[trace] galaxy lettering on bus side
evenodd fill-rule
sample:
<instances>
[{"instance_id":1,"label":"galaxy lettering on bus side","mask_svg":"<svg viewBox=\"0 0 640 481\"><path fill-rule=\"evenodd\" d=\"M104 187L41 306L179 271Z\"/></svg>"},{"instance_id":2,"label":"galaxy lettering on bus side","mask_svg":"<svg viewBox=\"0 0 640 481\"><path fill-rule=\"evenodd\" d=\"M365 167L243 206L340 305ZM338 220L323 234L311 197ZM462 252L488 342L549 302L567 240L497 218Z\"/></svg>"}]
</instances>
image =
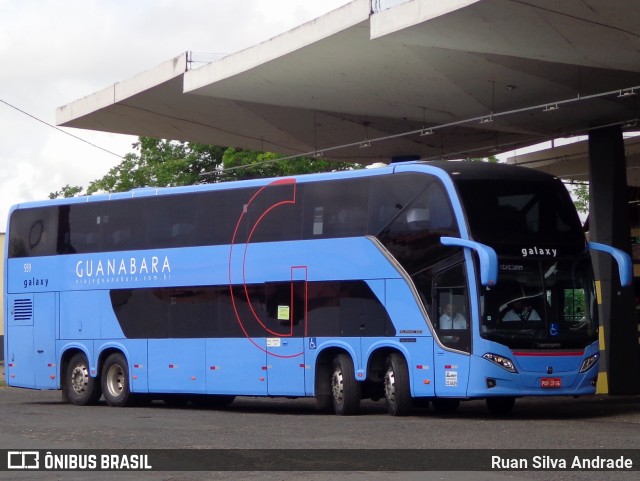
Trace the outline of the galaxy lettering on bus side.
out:
<instances>
[{"instance_id":1,"label":"galaxy lettering on bus side","mask_svg":"<svg viewBox=\"0 0 640 481\"><path fill-rule=\"evenodd\" d=\"M553 248L543 248L533 246L535 247L523 248L521 250L522 257L535 256L547 256L555 258L557 255L557 249Z\"/></svg>"},{"instance_id":2,"label":"galaxy lettering on bus side","mask_svg":"<svg viewBox=\"0 0 640 481\"><path fill-rule=\"evenodd\" d=\"M47 278L39 278L33 277L30 279L26 279L23 281L23 285L25 289L29 287L48 287L49 279Z\"/></svg>"}]
</instances>

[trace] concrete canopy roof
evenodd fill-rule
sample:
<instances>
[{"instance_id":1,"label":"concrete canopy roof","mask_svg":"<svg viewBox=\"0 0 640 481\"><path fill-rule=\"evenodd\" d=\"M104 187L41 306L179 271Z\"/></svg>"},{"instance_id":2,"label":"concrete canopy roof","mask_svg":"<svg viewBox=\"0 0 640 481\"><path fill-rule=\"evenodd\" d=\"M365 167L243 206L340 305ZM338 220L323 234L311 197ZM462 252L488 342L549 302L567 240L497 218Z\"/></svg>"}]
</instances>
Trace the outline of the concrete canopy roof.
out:
<instances>
[{"instance_id":1,"label":"concrete canopy roof","mask_svg":"<svg viewBox=\"0 0 640 481\"><path fill-rule=\"evenodd\" d=\"M371 0L354 0L340 9L258 45L190 71L188 54L181 55L147 72L57 109L57 125L277 152L289 155L321 152L328 158L365 162L387 161L394 155L416 155L428 159L484 156L559 136L583 133L591 128L631 121L640 117L640 57L640 2L609 0L412 0L380 12L371 13Z\"/></svg>"},{"instance_id":2,"label":"concrete canopy roof","mask_svg":"<svg viewBox=\"0 0 640 481\"><path fill-rule=\"evenodd\" d=\"M589 153L588 144L585 140L553 148L511 157L506 160L509 164L521 165L548 173L564 179L582 182L588 182L590 178L588 163ZM627 182L628 186L640 187L640 137L636 137L625 139L625 156L627 171Z\"/></svg>"}]
</instances>

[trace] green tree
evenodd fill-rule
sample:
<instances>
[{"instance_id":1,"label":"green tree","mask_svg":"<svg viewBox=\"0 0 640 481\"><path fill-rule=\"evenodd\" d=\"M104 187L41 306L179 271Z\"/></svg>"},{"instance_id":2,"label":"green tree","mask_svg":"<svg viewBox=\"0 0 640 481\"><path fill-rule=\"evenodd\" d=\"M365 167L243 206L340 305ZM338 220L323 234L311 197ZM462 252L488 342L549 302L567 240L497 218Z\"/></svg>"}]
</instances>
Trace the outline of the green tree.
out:
<instances>
[{"instance_id":1,"label":"green tree","mask_svg":"<svg viewBox=\"0 0 640 481\"><path fill-rule=\"evenodd\" d=\"M135 151L126 155L121 163L114 167L102 178L91 182L87 190L87 194L103 191L108 192L121 192L140 187L163 187L189 185L206 182L202 174L211 171L215 171L220 165L226 148L193 143L162 140L145 137L140 137L138 142L132 145Z\"/></svg>"},{"instance_id":2,"label":"green tree","mask_svg":"<svg viewBox=\"0 0 640 481\"><path fill-rule=\"evenodd\" d=\"M122 161L101 178L91 182L85 193L82 187L67 185L60 190L50 194L49 198L68 197L92 194L98 192L121 192L142 187L166 187L268 177L276 177L300 174L362 168L360 164L332 162L321 158L300 158L280 160L283 156L278 154L184 142L162 140L139 136L138 142L133 144L134 152L126 154Z\"/></svg>"},{"instance_id":3,"label":"green tree","mask_svg":"<svg viewBox=\"0 0 640 481\"><path fill-rule=\"evenodd\" d=\"M339 171L363 168L361 164L329 161L322 158L314 158L300 157L291 159L281 160L284 156L268 152L264 153L255 151L239 149L230 147L225 152L222 159L222 169L215 174L216 180L222 181L272 177L279 177L311 173Z\"/></svg>"},{"instance_id":4,"label":"green tree","mask_svg":"<svg viewBox=\"0 0 640 481\"><path fill-rule=\"evenodd\" d=\"M576 183L571 185L569 189L571 194L575 205L578 212L585 214L589 212L589 185L586 181L585 183Z\"/></svg>"},{"instance_id":5,"label":"green tree","mask_svg":"<svg viewBox=\"0 0 640 481\"><path fill-rule=\"evenodd\" d=\"M483 158L468 158L467 161L478 162L498 163L499 161L497 157L493 155Z\"/></svg>"},{"instance_id":6,"label":"green tree","mask_svg":"<svg viewBox=\"0 0 640 481\"><path fill-rule=\"evenodd\" d=\"M74 197L82 194L83 188L80 186L71 186L67 184L58 191L49 194L49 199L61 198L65 198Z\"/></svg>"}]
</instances>

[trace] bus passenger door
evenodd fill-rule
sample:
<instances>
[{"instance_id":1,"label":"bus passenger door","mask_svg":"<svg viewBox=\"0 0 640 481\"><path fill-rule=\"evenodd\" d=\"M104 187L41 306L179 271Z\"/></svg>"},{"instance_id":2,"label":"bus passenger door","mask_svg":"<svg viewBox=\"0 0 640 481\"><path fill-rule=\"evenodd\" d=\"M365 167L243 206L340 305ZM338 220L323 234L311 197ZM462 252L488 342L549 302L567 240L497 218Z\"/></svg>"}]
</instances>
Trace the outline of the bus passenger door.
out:
<instances>
[{"instance_id":1,"label":"bus passenger door","mask_svg":"<svg viewBox=\"0 0 640 481\"><path fill-rule=\"evenodd\" d=\"M268 283L266 287L266 295L267 361L268 395L303 396L305 393L305 366L304 343L307 315L307 293L306 268L292 268L293 281L289 282ZM295 280L296 276L305 280Z\"/></svg>"},{"instance_id":2,"label":"bus passenger door","mask_svg":"<svg viewBox=\"0 0 640 481\"><path fill-rule=\"evenodd\" d=\"M57 373L55 344L56 336L56 322L58 310L58 297L56 293L40 293L34 295L35 300L34 323L34 337L36 388L41 389L56 389L58 382L56 378Z\"/></svg>"},{"instance_id":3,"label":"bus passenger door","mask_svg":"<svg viewBox=\"0 0 640 481\"><path fill-rule=\"evenodd\" d=\"M437 397L466 397L470 364L471 340L471 327L469 311L468 290L466 286L466 275L463 263L459 263L438 273L434 276L433 303L433 319L435 331L440 343L434 343L435 387L435 393Z\"/></svg>"}]
</instances>

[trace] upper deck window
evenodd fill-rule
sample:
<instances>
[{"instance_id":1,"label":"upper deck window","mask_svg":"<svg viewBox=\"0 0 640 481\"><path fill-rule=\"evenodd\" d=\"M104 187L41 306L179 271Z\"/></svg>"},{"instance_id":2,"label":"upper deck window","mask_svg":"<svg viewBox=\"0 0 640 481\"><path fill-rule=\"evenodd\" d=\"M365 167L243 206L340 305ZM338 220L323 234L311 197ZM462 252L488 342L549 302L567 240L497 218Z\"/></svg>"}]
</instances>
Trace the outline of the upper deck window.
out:
<instances>
[{"instance_id":1,"label":"upper deck window","mask_svg":"<svg viewBox=\"0 0 640 481\"><path fill-rule=\"evenodd\" d=\"M556 243L576 243L584 242L581 226L573 204L564 186L559 182L516 181L509 179L484 179L480 180L458 180L457 184L465 210L472 238L488 244L501 243L519 243L525 245L535 242Z\"/></svg>"},{"instance_id":2,"label":"upper deck window","mask_svg":"<svg viewBox=\"0 0 640 481\"><path fill-rule=\"evenodd\" d=\"M441 236L459 237L459 230L449 198L442 184L433 177L419 193L404 205L384 228L377 234L378 238L405 268L410 275L451 255L457 249L443 246L440 241Z\"/></svg>"},{"instance_id":3,"label":"upper deck window","mask_svg":"<svg viewBox=\"0 0 640 481\"><path fill-rule=\"evenodd\" d=\"M433 187L424 189L433 180L428 175L404 174L372 176L311 182L276 182L260 187L225 189L104 201L100 199L66 205L53 202L50 206L18 209L11 216L9 238L9 257L22 257L231 244L288 241L375 235L391 224L394 239L419 239L425 229L434 231L448 230L454 220L445 192Z\"/></svg>"}]
</instances>

